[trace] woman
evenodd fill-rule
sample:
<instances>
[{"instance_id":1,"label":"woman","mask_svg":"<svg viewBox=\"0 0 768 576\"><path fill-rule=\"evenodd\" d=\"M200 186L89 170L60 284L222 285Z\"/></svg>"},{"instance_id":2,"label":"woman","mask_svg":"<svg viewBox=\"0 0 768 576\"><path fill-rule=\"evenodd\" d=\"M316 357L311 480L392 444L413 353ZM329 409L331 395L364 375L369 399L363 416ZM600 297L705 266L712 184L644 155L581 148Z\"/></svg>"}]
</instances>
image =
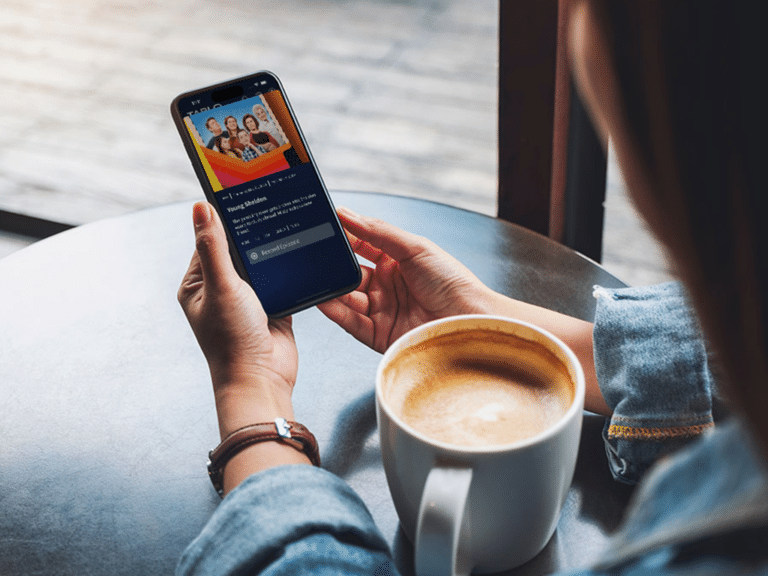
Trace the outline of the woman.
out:
<instances>
[{"instance_id":1,"label":"woman","mask_svg":"<svg viewBox=\"0 0 768 576\"><path fill-rule=\"evenodd\" d=\"M686 291L674 285L622 290L597 289L598 309L594 325L506 298L482 285L468 270L429 241L370 218L339 210L356 252L373 263L356 292L320 306L324 314L379 352L408 330L431 319L467 312L501 313L539 324L557 334L574 349L588 373L588 408L611 416L604 434L613 474L623 482L643 480L623 527L597 565L579 574L764 574L768 572L768 481L766 477L768 388L768 232L762 182L762 141L768 121L760 96L762 58L759 7L751 2L586 0L575 3L570 19L570 51L577 83L604 138L612 141L633 200L676 263ZM239 453L224 469L224 490L228 495L198 539L190 545L178 565L181 574L396 574L388 549L361 502L341 480L309 464L307 455L279 442L263 442ZM210 365L222 437L243 425L294 415L290 399L298 363L289 319L268 321L253 293L232 269L221 224L209 205L198 204L193 212L198 246L178 296ZM712 405L716 395L707 362L710 345L718 362L718 382L735 417L713 428ZM688 294L698 316L688 313ZM698 337L699 322L709 344ZM646 472L665 453L663 463Z\"/></svg>"},{"instance_id":2,"label":"woman","mask_svg":"<svg viewBox=\"0 0 768 576\"><path fill-rule=\"evenodd\" d=\"M279 146L277 140L268 133L260 130L260 124L256 117L250 114L243 115L243 121L245 128L250 132L251 138L255 146L262 146L265 150L269 151L273 150Z\"/></svg>"},{"instance_id":3,"label":"woman","mask_svg":"<svg viewBox=\"0 0 768 576\"><path fill-rule=\"evenodd\" d=\"M257 118L262 130L272 135L277 140L279 145L282 145L286 143L283 138L280 130L270 118L264 106L262 105L254 105L252 109Z\"/></svg>"},{"instance_id":4,"label":"woman","mask_svg":"<svg viewBox=\"0 0 768 576\"><path fill-rule=\"evenodd\" d=\"M242 146L237 138L237 134L240 128L235 117L230 115L224 119L224 124L226 128L229 139L230 148L240 150L242 150Z\"/></svg>"},{"instance_id":5,"label":"woman","mask_svg":"<svg viewBox=\"0 0 768 576\"><path fill-rule=\"evenodd\" d=\"M218 151L225 155L229 157L238 159L242 160L242 152L240 149L231 147L231 138L225 135L222 135L215 138L215 146Z\"/></svg>"}]
</instances>

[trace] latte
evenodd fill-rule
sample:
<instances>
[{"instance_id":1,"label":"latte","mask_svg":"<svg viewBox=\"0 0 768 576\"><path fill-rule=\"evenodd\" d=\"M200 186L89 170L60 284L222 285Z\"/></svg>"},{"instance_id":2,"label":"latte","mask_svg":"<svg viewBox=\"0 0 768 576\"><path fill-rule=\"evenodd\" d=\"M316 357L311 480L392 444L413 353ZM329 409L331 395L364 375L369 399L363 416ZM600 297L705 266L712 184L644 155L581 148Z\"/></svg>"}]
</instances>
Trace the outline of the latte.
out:
<instances>
[{"instance_id":1,"label":"latte","mask_svg":"<svg viewBox=\"0 0 768 576\"><path fill-rule=\"evenodd\" d=\"M468 447L509 444L539 434L557 422L571 406L574 396L573 383L565 367L545 346L510 335L487 329L471 329L438 336L400 351L383 372L385 402L402 421L430 438L450 444Z\"/></svg>"}]
</instances>

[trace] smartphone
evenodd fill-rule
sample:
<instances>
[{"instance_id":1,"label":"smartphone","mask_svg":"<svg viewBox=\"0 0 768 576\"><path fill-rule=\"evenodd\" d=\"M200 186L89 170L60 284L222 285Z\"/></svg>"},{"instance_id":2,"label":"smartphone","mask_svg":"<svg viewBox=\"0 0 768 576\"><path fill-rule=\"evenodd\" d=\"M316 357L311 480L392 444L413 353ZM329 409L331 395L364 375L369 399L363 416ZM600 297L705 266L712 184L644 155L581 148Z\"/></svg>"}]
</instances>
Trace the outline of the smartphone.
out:
<instances>
[{"instance_id":1,"label":"smartphone","mask_svg":"<svg viewBox=\"0 0 768 576\"><path fill-rule=\"evenodd\" d=\"M269 317L283 317L354 290L361 281L360 267L336 215L335 209L279 79L271 72L264 71L181 94L172 101L171 112L196 174L210 203L217 209L226 229L232 258L238 272L253 288Z\"/></svg>"}]
</instances>

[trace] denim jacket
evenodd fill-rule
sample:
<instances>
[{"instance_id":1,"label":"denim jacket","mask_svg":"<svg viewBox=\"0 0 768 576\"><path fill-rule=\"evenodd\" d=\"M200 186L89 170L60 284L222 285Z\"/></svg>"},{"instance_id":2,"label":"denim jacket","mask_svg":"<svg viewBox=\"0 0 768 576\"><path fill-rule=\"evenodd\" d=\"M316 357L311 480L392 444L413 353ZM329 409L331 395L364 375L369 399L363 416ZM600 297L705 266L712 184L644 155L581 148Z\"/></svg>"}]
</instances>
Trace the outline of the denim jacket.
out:
<instances>
[{"instance_id":1,"label":"denim jacket","mask_svg":"<svg viewBox=\"0 0 768 576\"><path fill-rule=\"evenodd\" d=\"M595 288L598 303L593 334L596 370L601 390L614 415L607 421L603 434L611 470L617 481L633 483L642 478L624 523L596 566L571 573L588 575L691 574L768 574L768 474L746 431L736 419L714 426L712 414L714 387L708 366L706 349L682 289L676 283L651 287L614 290ZM362 501L341 479L322 469L306 466L285 466L255 474L228 495L198 537L186 549L177 568L178 575L309 575L326 574L393 575L397 573L387 545Z\"/></svg>"}]
</instances>

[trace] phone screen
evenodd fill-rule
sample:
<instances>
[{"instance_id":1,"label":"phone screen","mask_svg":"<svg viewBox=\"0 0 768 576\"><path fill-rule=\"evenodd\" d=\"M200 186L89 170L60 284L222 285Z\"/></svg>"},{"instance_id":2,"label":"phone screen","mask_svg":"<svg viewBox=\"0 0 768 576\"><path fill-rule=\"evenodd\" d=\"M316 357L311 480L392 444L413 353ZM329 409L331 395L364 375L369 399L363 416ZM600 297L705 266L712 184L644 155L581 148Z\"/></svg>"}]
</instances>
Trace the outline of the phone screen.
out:
<instances>
[{"instance_id":1,"label":"phone screen","mask_svg":"<svg viewBox=\"0 0 768 576\"><path fill-rule=\"evenodd\" d=\"M172 106L173 114L198 176L209 200L216 205L228 231L234 259L250 281L268 315L283 316L352 290L360 283L360 271L318 171L306 145L277 78L270 73L259 73L245 78L179 96Z\"/></svg>"}]
</instances>

